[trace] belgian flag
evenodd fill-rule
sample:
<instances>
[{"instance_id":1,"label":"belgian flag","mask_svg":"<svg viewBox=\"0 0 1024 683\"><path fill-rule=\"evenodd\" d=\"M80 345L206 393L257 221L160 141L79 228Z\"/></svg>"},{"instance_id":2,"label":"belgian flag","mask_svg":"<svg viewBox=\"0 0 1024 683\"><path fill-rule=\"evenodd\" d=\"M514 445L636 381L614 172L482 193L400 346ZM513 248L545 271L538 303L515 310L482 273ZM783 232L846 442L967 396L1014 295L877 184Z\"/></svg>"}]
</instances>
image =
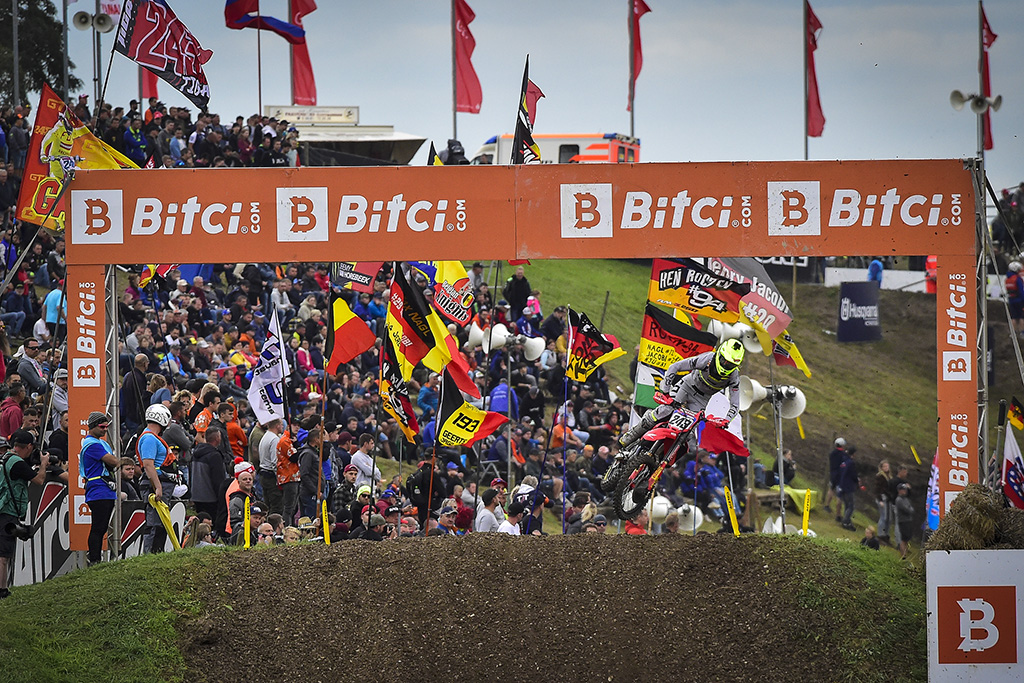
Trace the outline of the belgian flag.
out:
<instances>
[{"instance_id":1,"label":"belgian flag","mask_svg":"<svg viewBox=\"0 0 1024 683\"><path fill-rule=\"evenodd\" d=\"M393 343L396 356L404 380L408 381L415 366L421 362L428 368L439 373L450 363L456 368L452 373L460 388L476 398L480 396L479 389L469 377L469 366L440 316L428 303L422 291L408 282L400 266L396 264L387 313L386 330Z\"/></svg>"},{"instance_id":2,"label":"belgian flag","mask_svg":"<svg viewBox=\"0 0 1024 683\"><path fill-rule=\"evenodd\" d=\"M427 161L427 166L443 166L444 164L437 153L433 142L431 142Z\"/></svg>"},{"instance_id":3,"label":"belgian flag","mask_svg":"<svg viewBox=\"0 0 1024 683\"><path fill-rule=\"evenodd\" d=\"M536 107L536 96L531 96L531 91L539 92L535 85L531 90L531 85L529 78L529 59L527 55L522 84L521 94L513 142L511 164L541 163L541 155L539 147L534 140L532 136L534 113L531 109Z\"/></svg>"},{"instance_id":4,"label":"belgian flag","mask_svg":"<svg viewBox=\"0 0 1024 683\"><path fill-rule=\"evenodd\" d=\"M576 382L584 382L597 367L608 361L625 354L614 336L602 334L591 322L586 315L569 309L570 343L565 375Z\"/></svg>"},{"instance_id":5,"label":"belgian flag","mask_svg":"<svg viewBox=\"0 0 1024 683\"><path fill-rule=\"evenodd\" d=\"M441 394L436 441L442 446L449 447L468 446L492 433L509 420L506 415L482 410L466 402L452 375L446 369L442 374Z\"/></svg>"},{"instance_id":6,"label":"belgian flag","mask_svg":"<svg viewBox=\"0 0 1024 683\"><path fill-rule=\"evenodd\" d=\"M407 440L411 442L419 431L419 426L413 411L406 384L390 337L386 335L382 339L379 392L383 409L396 420Z\"/></svg>"},{"instance_id":7,"label":"belgian flag","mask_svg":"<svg viewBox=\"0 0 1024 683\"><path fill-rule=\"evenodd\" d=\"M328 358L326 369L328 374L335 375L340 365L347 363L374 345L376 338L365 322L356 316L340 296L332 292L330 298L329 321L332 331L327 337L325 347L325 354Z\"/></svg>"}]
</instances>

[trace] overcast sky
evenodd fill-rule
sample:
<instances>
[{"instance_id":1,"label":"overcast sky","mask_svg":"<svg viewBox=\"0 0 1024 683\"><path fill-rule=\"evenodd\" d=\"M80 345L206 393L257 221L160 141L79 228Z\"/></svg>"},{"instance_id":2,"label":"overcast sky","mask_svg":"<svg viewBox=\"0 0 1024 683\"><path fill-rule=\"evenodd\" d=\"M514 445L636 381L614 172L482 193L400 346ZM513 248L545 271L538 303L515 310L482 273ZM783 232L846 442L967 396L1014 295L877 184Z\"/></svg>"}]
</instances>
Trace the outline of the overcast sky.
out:
<instances>
[{"instance_id":1,"label":"overcast sky","mask_svg":"<svg viewBox=\"0 0 1024 683\"><path fill-rule=\"evenodd\" d=\"M642 161L794 160L803 158L802 2L796 0L646 0L653 10L640 21L644 63L637 86L635 132L642 140ZM810 140L810 159L943 158L974 156L977 148L976 117L966 108L958 113L948 104L950 91L978 92L978 3L968 0L815 0L811 5L824 26L815 60L826 123L823 136ZM535 133L628 132L628 0L468 0L478 18L469 26L477 41L473 62L483 87L482 113L458 115L458 135L470 155L492 134L512 133L525 55L530 54L531 78L547 95L538 105ZM449 0L323 0L305 23L321 105L358 105L362 124L392 124L397 130L426 137L442 148L452 132ZM985 155L990 178L997 189L1024 181L1024 36L1020 0L986 0L985 9L997 40L990 52L992 93L1004 95L1004 107L993 115L994 149ZM211 110L227 118L257 110L256 32L226 29L220 0L170 0L170 5L214 56L205 68L212 90ZM263 104L289 104L288 53L285 40L263 33ZM126 104L138 91L134 65L117 54L106 99ZM71 55L91 94L91 51L87 33L71 30ZM286 0L263 0L263 13L284 17ZM161 82L160 98L172 106L185 100ZM91 0L71 4L72 12L92 5ZM425 162L426 144L412 163ZM102 45L108 50L114 34L106 34Z\"/></svg>"}]
</instances>

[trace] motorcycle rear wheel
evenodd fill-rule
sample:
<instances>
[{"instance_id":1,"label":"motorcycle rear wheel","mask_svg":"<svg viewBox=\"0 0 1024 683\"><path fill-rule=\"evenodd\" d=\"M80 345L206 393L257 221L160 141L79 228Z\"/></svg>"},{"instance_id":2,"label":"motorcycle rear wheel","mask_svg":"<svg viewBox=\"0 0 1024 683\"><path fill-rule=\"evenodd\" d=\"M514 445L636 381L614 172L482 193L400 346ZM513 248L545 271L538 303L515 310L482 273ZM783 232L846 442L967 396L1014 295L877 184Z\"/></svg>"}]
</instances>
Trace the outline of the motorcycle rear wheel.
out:
<instances>
[{"instance_id":1,"label":"motorcycle rear wheel","mask_svg":"<svg viewBox=\"0 0 1024 683\"><path fill-rule=\"evenodd\" d=\"M613 506L617 516L623 520L630 520L634 518L642 511L650 496L648 488L650 479L658 465L656 459L646 450L640 450L629 458L621 474L613 495Z\"/></svg>"}]
</instances>

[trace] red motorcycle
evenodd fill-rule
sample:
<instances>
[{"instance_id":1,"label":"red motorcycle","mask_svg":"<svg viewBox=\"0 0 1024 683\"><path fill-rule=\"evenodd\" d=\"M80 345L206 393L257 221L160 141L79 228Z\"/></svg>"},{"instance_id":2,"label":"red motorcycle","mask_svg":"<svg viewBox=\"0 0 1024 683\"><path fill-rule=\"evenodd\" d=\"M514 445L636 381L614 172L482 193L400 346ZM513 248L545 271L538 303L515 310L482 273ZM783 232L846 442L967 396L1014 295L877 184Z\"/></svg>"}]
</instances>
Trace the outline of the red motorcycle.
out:
<instances>
[{"instance_id":1,"label":"red motorcycle","mask_svg":"<svg viewBox=\"0 0 1024 683\"><path fill-rule=\"evenodd\" d=\"M615 511L620 519L627 520L636 517L646 505L666 468L671 467L688 452L688 440L702 422L722 428L728 424L725 420L707 416L703 410L695 413L678 405L668 417L660 421L615 461L606 473L601 487L611 494ZM672 397L657 391L654 398L661 405L674 405Z\"/></svg>"}]
</instances>

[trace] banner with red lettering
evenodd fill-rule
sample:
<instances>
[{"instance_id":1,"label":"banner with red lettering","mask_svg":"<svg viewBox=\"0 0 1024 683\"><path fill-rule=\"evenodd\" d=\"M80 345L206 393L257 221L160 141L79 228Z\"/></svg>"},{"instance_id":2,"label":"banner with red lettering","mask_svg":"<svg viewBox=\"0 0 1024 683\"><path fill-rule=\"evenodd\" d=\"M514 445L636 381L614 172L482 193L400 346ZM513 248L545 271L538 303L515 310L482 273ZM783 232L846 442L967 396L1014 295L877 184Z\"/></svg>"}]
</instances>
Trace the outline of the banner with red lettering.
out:
<instances>
[{"instance_id":1,"label":"banner with red lettering","mask_svg":"<svg viewBox=\"0 0 1024 683\"><path fill-rule=\"evenodd\" d=\"M205 111L210 98L209 85L202 67L212 56L213 52L203 48L185 25L178 19L165 0L125 0L115 39L114 50L152 71L179 91L195 105Z\"/></svg>"}]
</instances>

